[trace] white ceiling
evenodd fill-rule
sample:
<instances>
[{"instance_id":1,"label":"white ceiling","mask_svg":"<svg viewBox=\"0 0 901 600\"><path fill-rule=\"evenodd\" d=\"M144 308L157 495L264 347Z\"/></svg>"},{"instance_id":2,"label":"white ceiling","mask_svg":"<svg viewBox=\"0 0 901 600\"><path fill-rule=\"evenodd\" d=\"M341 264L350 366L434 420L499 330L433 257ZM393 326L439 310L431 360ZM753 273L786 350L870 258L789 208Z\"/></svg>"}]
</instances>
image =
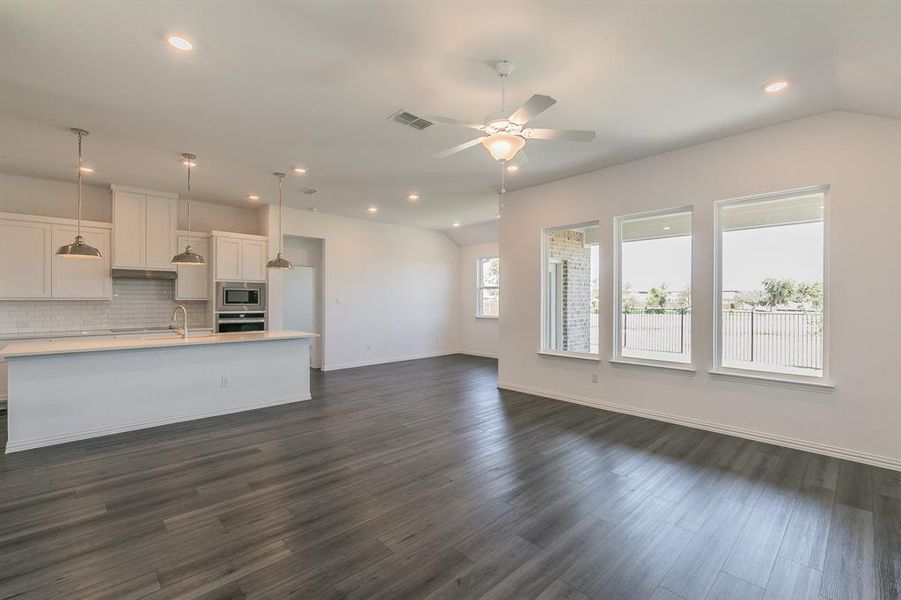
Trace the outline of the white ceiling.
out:
<instances>
[{"instance_id":1,"label":"white ceiling","mask_svg":"<svg viewBox=\"0 0 901 600\"><path fill-rule=\"evenodd\" d=\"M248 207L247 193L258 193L266 202L277 200L273 171L303 164L310 174L288 179L286 203L327 212L446 230L454 220L466 225L495 219L499 168L480 147L443 160L431 154L474 137L469 130L435 126L420 133L386 119L399 108L478 121L499 108L499 83L489 64L505 56L517 65L508 85L508 107L518 105L534 93L550 94L559 102L533 122L533 126L596 129L599 137L591 143L529 141L529 163L507 182L511 190L718 137L837 108L901 118L901 2L790 3L376 2L10 2L0 5L3 144L0 171L58 179L70 178L75 142L67 127L78 126L92 131L85 145L86 160L97 169L93 180L173 191L182 190L184 176L178 153L197 153L193 198ZM761 82L783 74L794 82L788 93L773 98L760 93ZM195 51L182 55L163 41L172 32L182 32L195 41ZM405 199L411 190L423 197L415 205ZM320 190L311 197L298 192L304 186ZM365 212L371 203L380 209L374 217Z\"/></svg>"}]
</instances>

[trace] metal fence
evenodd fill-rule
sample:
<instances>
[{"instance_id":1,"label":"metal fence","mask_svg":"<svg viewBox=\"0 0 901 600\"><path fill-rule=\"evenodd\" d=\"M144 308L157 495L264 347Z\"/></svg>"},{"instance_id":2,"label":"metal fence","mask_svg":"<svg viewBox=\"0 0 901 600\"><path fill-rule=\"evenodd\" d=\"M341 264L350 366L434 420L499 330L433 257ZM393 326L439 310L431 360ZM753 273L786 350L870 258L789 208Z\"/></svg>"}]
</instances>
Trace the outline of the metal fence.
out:
<instances>
[{"instance_id":1,"label":"metal fence","mask_svg":"<svg viewBox=\"0 0 901 600\"><path fill-rule=\"evenodd\" d=\"M822 312L794 311L760 311L724 309L722 313L722 357L724 361L752 362L806 369L822 369L823 317ZM653 312L623 313L621 319L623 349L629 350L678 354L689 354L691 347L691 313L677 309L661 309Z\"/></svg>"},{"instance_id":2,"label":"metal fence","mask_svg":"<svg viewBox=\"0 0 901 600\"><path fill-rule=\"evenodd\" d=\"M727 360L761 363L807 369L822 369L823 323L823 314L819 312L795 311L762 311L729 309L722 311L722 359Z\"/></svg>"},{"instance_id":3,"label":"metal fence","mask_svg":"<svg viewBox=\"0 0 901 600\"><path fill-rule=\"evenodd\" d=\"M682 354L686 354L690 351L691 343L691 313L678 309L656 309L655 312L627 313L622 313L622 340L623 348L629 350Z\"/></svg>"}]
</instances>

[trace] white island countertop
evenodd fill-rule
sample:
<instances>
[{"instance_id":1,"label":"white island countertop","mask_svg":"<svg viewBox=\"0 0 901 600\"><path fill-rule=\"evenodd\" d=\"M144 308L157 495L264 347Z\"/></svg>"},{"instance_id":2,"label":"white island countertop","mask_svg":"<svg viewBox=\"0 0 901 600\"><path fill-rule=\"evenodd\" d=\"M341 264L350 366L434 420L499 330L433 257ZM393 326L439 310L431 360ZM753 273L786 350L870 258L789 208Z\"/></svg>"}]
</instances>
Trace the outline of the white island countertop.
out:
<instances>
[{"instance_id":1,"label":"white island countertop","mask_svg":"<svg viewBox=\"0 0 901 600\"><path fill-rule=\"evenodd\" d=\"M260 342L319 337L314 333L291 330L212 334L190 336L186 339L179 337L166 337L102 339L82 339L74 338L50 340L24 341L14 341L4 348L1 355L7 359L21 357L111 351L221 344Z\"/></svg>"}]
</instances>

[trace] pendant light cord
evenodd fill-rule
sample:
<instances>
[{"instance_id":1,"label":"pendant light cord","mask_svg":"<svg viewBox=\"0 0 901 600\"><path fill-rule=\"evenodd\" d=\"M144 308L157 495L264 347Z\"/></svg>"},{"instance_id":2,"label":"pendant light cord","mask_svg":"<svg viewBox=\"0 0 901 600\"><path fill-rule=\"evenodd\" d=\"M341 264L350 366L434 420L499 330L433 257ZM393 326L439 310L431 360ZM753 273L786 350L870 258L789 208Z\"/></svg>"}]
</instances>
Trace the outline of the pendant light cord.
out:
<instances>
[{"instance_id":1,"label":"pendant light cord","mask_svg":"<svg viewBox=\"0 0 901 600\"><path fill-rule=\"evenodd\" d=\"M187 162L187 190L186 194L187 210L187 219L188 227L187 246L191 247L191 205L190 201L191 183L191 162L190 158Z\"/></svg>"},{"instance_id":2,"label":"pendant light cord","mask_svg":"<svg viewBox=\"0 0 901 600\"><path fill-rule=\"evenodd\" d=\"M77 231L77 237L81 238L81 233L82 201L81 195L82 177L82 145L83 135L80 131L77 135L78 136L77 151Z\"/></svg>"},{"instance_id":3,"label":"pendant light cord","mask_svg":"<svg viewBox=\"0 0 901 600\"><path fill-rule=\"evenodd\" d=\"M282 215L283 211L282 204L282 191L284 175L278 176L279 188L279 233L279 256L283 255L283 250Z\"/></svg>"}]
</instances>

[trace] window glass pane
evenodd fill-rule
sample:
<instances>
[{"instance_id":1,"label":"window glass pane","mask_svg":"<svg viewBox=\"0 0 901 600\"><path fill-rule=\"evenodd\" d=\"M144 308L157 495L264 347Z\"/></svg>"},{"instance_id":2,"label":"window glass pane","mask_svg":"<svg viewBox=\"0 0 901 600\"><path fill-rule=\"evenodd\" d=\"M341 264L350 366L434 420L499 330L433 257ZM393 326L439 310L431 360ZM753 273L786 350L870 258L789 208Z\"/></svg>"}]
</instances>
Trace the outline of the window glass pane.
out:
<instances>
[{"instance_id":1,"label":"window glass pane","mask_svg":"<svg viewBox=\"0 0 901 600\"><path fill-rule=\"evenodd\" d=\"M481 268L480 273L482 286L499 286L499 257L481 258Z\"/></svg>"},{"instance_id":2,"label":"window glass pane","mask_svg":"<svg viewBox=\"0 0 901 600\"><path fill-rule=\"evenodd\" d=\"M621 302L619 320L619 354L623 357L691 363L691 251L692 219L691 210L672 214L627 218L620 219L620 272Z\"/></svg>"},{"instance_id":3,"label":"window glass pane","mask_svg":"<svg viewBox=\"0 0 901 600\"><path fill-rule=\"evenodd\" d=\"M598 353L599 283L599 228L597 224L587 226L546 230L545 307L545 347L551 350L567 352Z\"/></svg>"},{"instance_id":4,"label":"window glass pane","mask_svg":"<svg viewBox=\"0 0 901 600\"><path fill-rule=\"evenodd\" d=\"M721 248L721 286L722 298L720 363L726 367L800 375L823 376L823 341L824 253L823 194L817 193L776 200L753 200L720 206Z\"/></svg>"},{"instance_id":5,"label":"window glass pane","mask_svg":"<svg viewBox=\"0 0 901 600\"><path fill-rule=\"evenodd\" d=\"M480 290L480 316L486 316L495 317L499 316L499 288L486 288Z\"/></svg>"}]
</instances>

